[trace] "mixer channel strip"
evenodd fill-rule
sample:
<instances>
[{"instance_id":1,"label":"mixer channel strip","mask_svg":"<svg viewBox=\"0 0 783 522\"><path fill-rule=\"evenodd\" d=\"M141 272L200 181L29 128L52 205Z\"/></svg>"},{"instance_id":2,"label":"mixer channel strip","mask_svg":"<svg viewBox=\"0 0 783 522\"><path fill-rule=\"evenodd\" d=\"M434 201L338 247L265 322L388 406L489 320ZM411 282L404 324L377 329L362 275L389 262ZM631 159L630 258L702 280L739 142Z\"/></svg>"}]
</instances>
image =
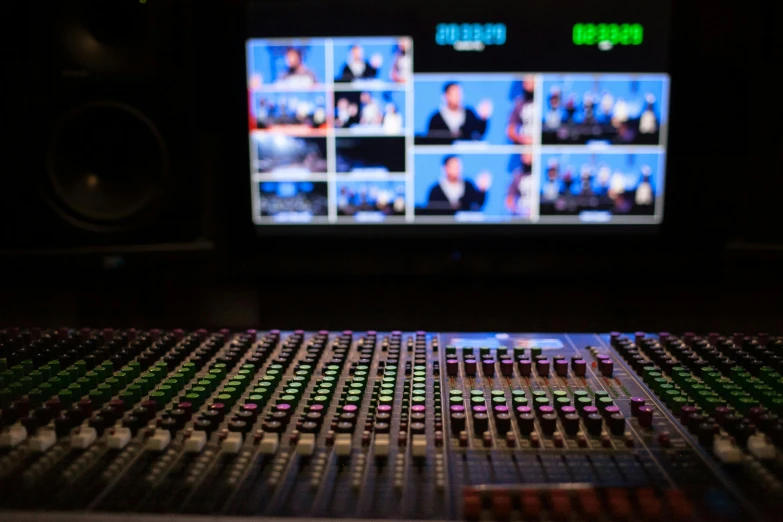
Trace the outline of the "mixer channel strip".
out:
<instances>
[{"instance_id":1,"label":"mixer channel strip","mask_svg":"<svg viewBox=\"0 0 783 522\"><path fill-rule=\"evenodd\" d=\"M764 520L777 517L777 499L783 492L783 339L769 335L669 334L525 334L405 332L255 331L9 328L0 332L0 508L4 518L35 511L43 517L73 512L95 517L124 513L330 518L453 520Z\"/></svg>"}]
</instances>

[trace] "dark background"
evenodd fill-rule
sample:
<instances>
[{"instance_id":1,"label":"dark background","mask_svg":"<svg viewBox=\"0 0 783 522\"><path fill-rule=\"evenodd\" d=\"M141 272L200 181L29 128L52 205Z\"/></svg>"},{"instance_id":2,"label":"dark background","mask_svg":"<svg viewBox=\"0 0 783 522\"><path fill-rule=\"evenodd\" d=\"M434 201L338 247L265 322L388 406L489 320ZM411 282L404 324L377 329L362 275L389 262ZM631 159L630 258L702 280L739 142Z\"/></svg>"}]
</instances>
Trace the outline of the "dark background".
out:
<instances>
[{"instance_id":1,"label":"dark background","mask_svg":"<svg viewBox=\"0 0 783 522\"><path fill-rule=\"evenodd\" d=\"M459 233L443 237L368 236L339 239L287 235L255 240L244 206L235 196L247 188L245 173L246 126L233 126L228 114L245 114L245 100L228 79L243 71L241 1L175 10L166 20L184 20L155 27L157 59L141 63L137 72L105 65L132 62L107 52L99 65L72 64L59 39L60 12L15 4L9 15L13 27L3 35L4 68L0 269L0 325L312 328L557 331L618 329L781 332L783 247L780 104L774 79L783 61L780 8L775 1L720 2L676 2L671 44L672 108L666 221L660 235L649 237L633 231L610 235L467 236ZM77 102L104 98L124 100L153 118L166 138L172 161L171 175L159 207L144 225L118 229L76 226L51 209L45 186L45 144L52 121Z\"/></svg>"}]
</instances>

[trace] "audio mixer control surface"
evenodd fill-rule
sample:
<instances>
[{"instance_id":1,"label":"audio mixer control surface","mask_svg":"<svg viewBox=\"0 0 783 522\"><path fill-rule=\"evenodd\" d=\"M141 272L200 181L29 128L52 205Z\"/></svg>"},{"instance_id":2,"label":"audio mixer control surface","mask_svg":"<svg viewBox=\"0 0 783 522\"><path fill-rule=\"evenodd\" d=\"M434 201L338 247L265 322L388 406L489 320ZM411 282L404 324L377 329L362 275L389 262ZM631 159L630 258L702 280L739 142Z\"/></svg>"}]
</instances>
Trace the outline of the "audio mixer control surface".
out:
<instances>
[{"instance_id":1,"label":"audio mixer control surface","mask_svg":"<svg viewBox=\"0 0 783 522\"><path fill-rule=\"evenodd\" d=\"M38 521L74 513L87 519L127 513L272 517L453 520L780 520L783 426L783 339L763 334L525 334L400 332L116 330L12 328L0 332L0 518L11 520L34 513Z\"/></svg>"}]
</instances>

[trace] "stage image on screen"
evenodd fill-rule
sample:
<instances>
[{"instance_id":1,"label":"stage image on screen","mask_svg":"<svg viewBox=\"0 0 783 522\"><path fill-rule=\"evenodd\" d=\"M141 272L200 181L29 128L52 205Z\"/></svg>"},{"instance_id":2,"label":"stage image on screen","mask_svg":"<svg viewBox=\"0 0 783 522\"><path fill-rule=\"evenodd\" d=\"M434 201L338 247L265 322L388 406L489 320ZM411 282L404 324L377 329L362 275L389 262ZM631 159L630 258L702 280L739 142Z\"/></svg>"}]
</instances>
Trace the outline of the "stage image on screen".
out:
<instances>
[{"instance_id":1,"label":"stage image on screen","mask_svg":"<svg viewBox=\"0 0 783 522\"><path fill-rule=\"evenodd\" d=\"M337 211L339 216L354 216L357 220L372 221L378 220L386 216L404 216L406 207L406 186L404 181L338 181L337 186Z\"/></svg>"},{"instance_id":2,"label":"stage image on screen","mask_svg":"<svg viewBox=\"0 0 783 522\"><path fill-rule=\"evenodd\" d=\"M255 211L259 216L286 221L297 221L308 222L321 217L326 217L328 213L328 203L327 184L323 182L263 182L258 184L259 193L255 206Z\"/></svg>"},{"instance_id":3,"label":"stage image on screen","mask_svg":"<svg viewBox=\"0 0 783 522\"><path fill-rule=\"evenodd\" d=\"M585 144L597 142L632 145L658 145L660 141L661 127L665 122L665 104L664 91L666 79L662 77L635 78L624 75L545 75L543 81L544 103L542 144Z\"/></svg>"},{"instance_id":4,"label":"stage image on screen","mask_svg":"<svg viewBox=\"0 0 783 522\"><path fill-rule=\"evenodd\" d=\"M533 63L538 46L520 47L521 30L506 20L501 38L464 41L464 32L446 46L433 24L431 39L421 38L421 27L392 36L330 36L251 39L247 41L248 115L254 220L257 225L310 224L467 225L658 225L663 219L670 88L666 67L652 62L648 73L636 73L651 57L632 59L643 46L614 50L606 45L577 51L594 53L594 63L607 62L597 73L578 69L583 61L564 55L542 70L526 69L524 63Z\"/></svg>"},{"instance_id":5,"label":"stage image on screen","mask_svg":"<svg viewBox=\"0 0 783 522\"><path fill-rule=\"evenodd\" d=\"M654 216L660 182L662 155L650 153L615 153L593 154L576 153L572 154L545 154L541 156L540 193L540 215L583 215L588 218L609 220L613 215Z\"/></svg>"}]
</instances>

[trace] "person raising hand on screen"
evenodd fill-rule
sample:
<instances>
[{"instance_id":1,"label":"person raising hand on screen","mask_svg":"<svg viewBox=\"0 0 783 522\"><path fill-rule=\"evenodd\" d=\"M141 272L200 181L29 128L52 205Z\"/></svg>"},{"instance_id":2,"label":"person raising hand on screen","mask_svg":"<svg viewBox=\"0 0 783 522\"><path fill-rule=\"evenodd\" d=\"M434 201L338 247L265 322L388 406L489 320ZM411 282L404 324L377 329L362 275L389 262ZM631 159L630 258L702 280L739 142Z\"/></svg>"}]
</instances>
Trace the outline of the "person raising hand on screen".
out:
<instances>
[{"instance_id":1,"label":"person raising hand on screen","mask_svg":"<svg viewBox=\"0 0 783 522\"><path fill-rule=\"evenodd\" d=\"M443 160L443 175L430 189L428 197L428 207L433 210L439 210L446 214L450 214L460 211L480 212L485 204L487 195L492 183L491 173L483 172L478 175L475 183L463 177L463 165L461 159L455 155L448 155Z\"/></svg>"},{"instance_id":2,"label":"person raising hand on screen","mask_svg":"<svg viewBox=\"0 0 783 522\"><path fill-rule=\"evenodd\" d=\"M483 100L479 103L477 111L465 106L463 102L463 90L459 83L449 82L443 86L443 106L431 115L428 125L428 136L438 138L447 137L456 140L477 141L482 140L487 131L488 121L492 115L494 108L491 100Z\"/></svg>"}]
</instances>

